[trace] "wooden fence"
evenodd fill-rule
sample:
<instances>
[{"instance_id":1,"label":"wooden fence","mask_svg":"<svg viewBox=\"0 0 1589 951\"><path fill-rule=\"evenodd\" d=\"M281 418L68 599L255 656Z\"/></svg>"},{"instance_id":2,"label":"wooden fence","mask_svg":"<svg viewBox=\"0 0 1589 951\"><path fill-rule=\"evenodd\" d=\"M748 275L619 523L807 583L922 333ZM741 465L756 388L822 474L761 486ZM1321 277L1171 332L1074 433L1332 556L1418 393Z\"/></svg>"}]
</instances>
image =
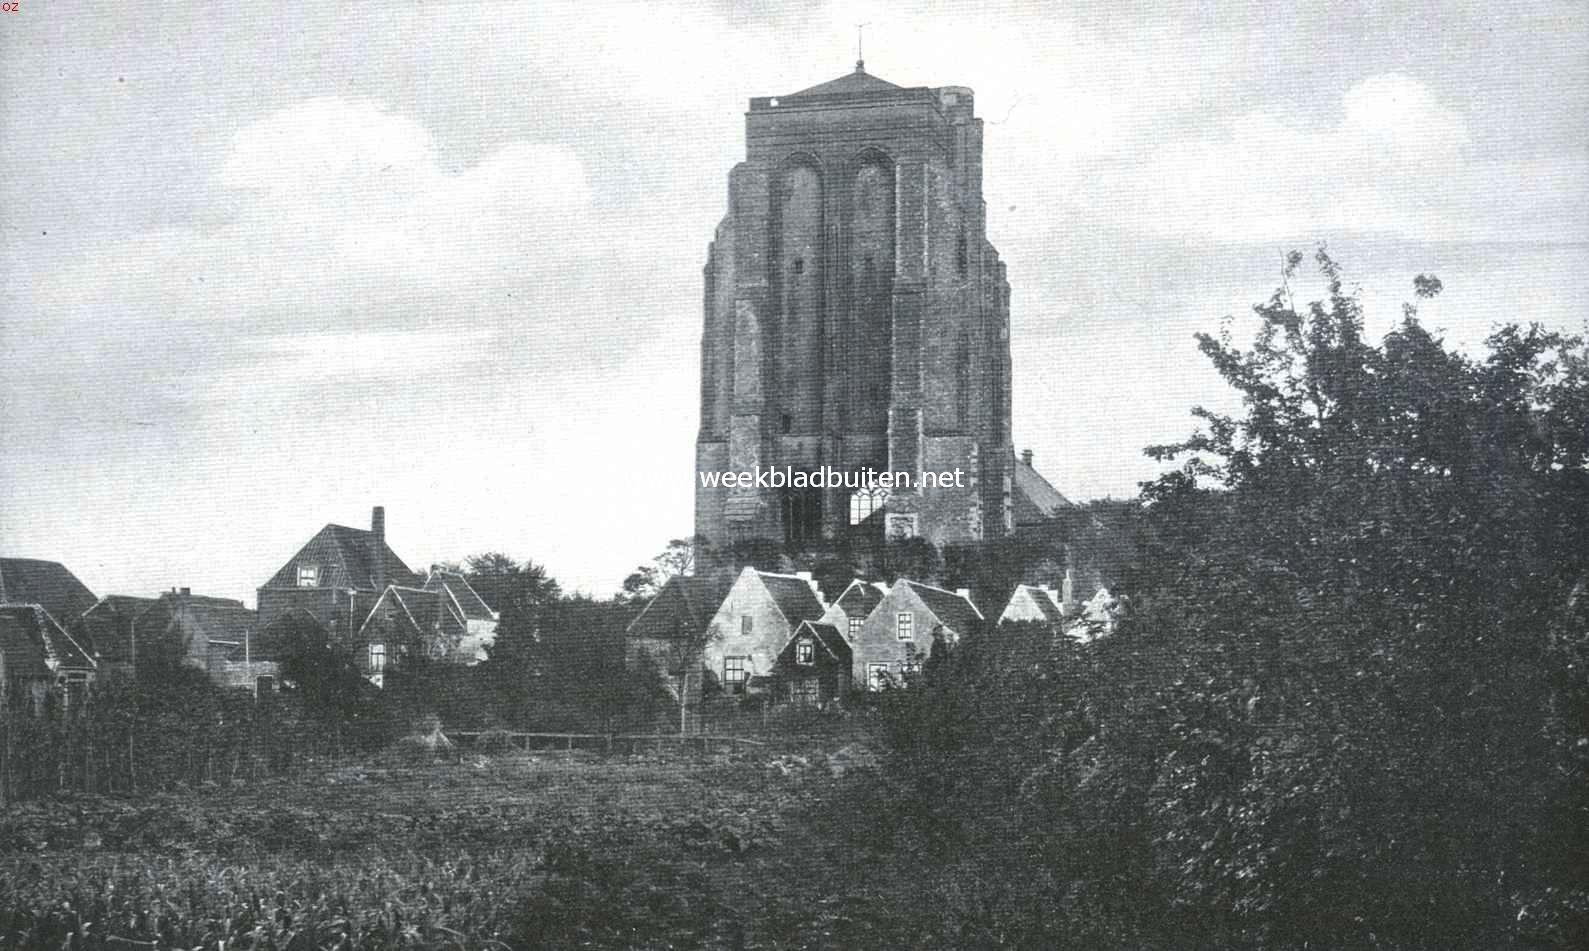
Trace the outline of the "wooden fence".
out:
<instances>
[{"instance_id":1,"label":"wooden fence","mask_svg":"<svg viewBox=\"0 0 1589 951\"><path fill-rule=\"evenodd\" d=\"M667 744L674 744L682 748L697 747L703 751L709 750L714 743L731 747L736 744L757 747L766 746L763 741L743 737L703 734L630 733L626 734L600 733L560 733L489 731L507 738L514 748L526 751L535 750L559 750L572 751L578 749L600 750L606 753L619 752L636 752L649 746L660 748ZM447 731L446 735L463 745L474 746L486 731Z\"/></svg>"}]
</instances>

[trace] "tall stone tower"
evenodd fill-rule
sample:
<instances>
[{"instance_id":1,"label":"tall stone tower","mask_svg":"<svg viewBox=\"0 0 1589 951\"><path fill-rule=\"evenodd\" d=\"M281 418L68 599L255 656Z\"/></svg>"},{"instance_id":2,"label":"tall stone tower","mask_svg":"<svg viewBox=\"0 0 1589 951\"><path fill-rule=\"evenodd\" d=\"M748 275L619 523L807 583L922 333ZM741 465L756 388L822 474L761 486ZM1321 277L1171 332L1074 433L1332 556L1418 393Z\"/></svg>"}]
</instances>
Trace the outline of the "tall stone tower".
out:
<instances>
[{"instance_id":1,"label":"tall stone tower","mask_svg":"<svg viewBox=\"0 0 1589 951\"><path fill-rule=\"evenodd\" d=\"M717 547L760 536L798 549L862 526L945 544L994 538L1012 531L1011 489L1016 466L1011 445L1009 286L997 252L986 238L982 178L982 121L974 116L972 90L960 87L900 87L866 73L859 61L853 73L790 95L751 98L747 115L747 156L729 175L729 209L709 247L705 277L695 529ZM910 472L915 487L883 495L850 490L704 485L699 475L759 469L857 472L865 468ZM964 473L961 487L924 488L921 475L958 469Z\"/></svg>"}]
</instances>

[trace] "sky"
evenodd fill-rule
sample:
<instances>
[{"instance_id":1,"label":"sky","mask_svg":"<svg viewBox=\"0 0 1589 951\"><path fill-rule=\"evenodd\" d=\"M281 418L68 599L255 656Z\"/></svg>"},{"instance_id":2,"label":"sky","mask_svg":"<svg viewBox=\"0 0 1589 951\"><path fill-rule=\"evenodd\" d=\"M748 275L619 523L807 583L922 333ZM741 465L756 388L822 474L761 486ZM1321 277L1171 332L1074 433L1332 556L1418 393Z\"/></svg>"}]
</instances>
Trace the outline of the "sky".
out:
<instances>
[{"instance_id":1,"label":"sky","mask_svg":"<svg viewBox=\"0 0 1589 951\"><path fill-rule=\"evenodd\" d=\"M1418 272L1438 274L1446 290L1420 312L1451 344L1476 353L1493 325L1518 319L1583 333L1589 298L1589 8L1580 3L1147 3L463 4L86 4L24 1L0 23L0 555L61 560L97 593L150 594L176 586L245 600L325 522L367 526L371 505L386 506L388 541L412 568L493 550L543 563L568 589L603 594L692 525L702 269L708 240L726 209L727 172L743 155L747 99L792 92L849 72L861 22L867 71L902 86L972 86L984 122L987 225L1011 276L1014 440L1070 499L1129 496L1160 469L1141 449L1190 434L1192 406L1237 407L1195 348L1194 334L1229 324L1242 340L1288 249L1326 244L1364 299L1371 333L1391 328Z\"/></svg>"}]
</instances>

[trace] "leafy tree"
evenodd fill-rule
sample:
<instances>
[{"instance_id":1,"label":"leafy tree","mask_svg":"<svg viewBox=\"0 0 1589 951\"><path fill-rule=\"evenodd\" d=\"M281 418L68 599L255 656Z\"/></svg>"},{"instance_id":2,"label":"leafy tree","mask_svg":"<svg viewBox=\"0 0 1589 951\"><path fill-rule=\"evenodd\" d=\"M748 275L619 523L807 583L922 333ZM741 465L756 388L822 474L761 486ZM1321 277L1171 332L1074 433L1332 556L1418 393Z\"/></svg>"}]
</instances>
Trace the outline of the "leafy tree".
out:
<instances>
[{"instance_id":1,"label":"leafy tree","mask_svg":"<svg viewBox=\"0 0 1589 951\"><path fill-rule=\"evenodd\" d=\"M651 601L669 579L677 575L689 575L694 573L697 547L700 539L672 539L665 549L648 564L640 566L623 581L619 596L621 600L643 603Z\"/></svg>"},{"instance_id":2,"label":"leafy tree","mask_svg":"<svg viewBox=\"0 0 1589 951\"><path fill-rule=\"evenodd\" d=\"M996 849L957 854L996 910L966 919L964 940L1022 946L1433 947L1569 946L1588 924L1589 702L1583 673L1589 652L1589 365L1580 341L1534 327L1502 326L1476 358L1451 351L1407 307L1402 323L1377 345L1365 340L1359 301L1345 290L1339 266L1319 252L1325 297L1299 308L1292 293L1303 257L1290 255L1281 288L1256 310L1262 326L1251 347L1205 335L1198 344L1244 401L1237 416L1197 409L1203 428L1185 441L1150 451L1182 465L1144 488L1141 509L1122 520L1142 552L1124 573L1133 608L1116 633L1084 648L1062 643L1038 668L1011 667L973 638L920 690L895 697L895 768L917 791L914 813L941 840L995 842ZM1439 292L1439 280L1421 274L1413 287L1422 299Z\"/></svg>"}]
</instances>

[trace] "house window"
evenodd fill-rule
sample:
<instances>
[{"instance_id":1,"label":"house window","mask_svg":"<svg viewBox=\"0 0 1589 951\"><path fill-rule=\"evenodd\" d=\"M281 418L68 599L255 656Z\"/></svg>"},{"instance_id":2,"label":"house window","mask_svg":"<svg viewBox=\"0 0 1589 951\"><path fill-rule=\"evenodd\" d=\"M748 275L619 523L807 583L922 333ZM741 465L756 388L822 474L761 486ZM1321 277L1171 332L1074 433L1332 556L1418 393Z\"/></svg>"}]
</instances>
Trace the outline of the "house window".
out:
<instances>
[{"instance_id":1,"label":"house window","mask_svg":"<svg viewBox=\"0 0 1589 951\"><path fill-rule=\"evenodd\" d=\"M891 679L889 675L888 664L884 663L872 663L867 665L868 679L868 688L874 691L881 690L890 685Z\"/></svg>"},{"instance_id":2,"label":"house window","mask_svg":"<svg viewBox=\"0 0 1589 951\"><path fill-rule=\"evenodd\" d=\"M312 565L300 565L298 568L297 585L301 587L315 587L318 582L318 566Z\"/></svg>"},{"instance_id":3,"label":"house window","mask_svg":"<svg viewBox=\"0 0 1589 951\"><path fill-rule=\"evenodd\" d=\"M792 703L803 706L813 706L819 703L821 698L820 683L816 677L808 676L792 683L790 693Z\"/></svg>"},{"instance_id":4,"label":"house window","mask_svg":"<svg viewBox=\"0 0 1589 951\"><path fill-rule=\"evenodd\" d=\"M920 663L910 662L906 662L901 665L901 675L908 683L920 675L921 667Z\"/></svg>"},{"instance_id":5,"label":"house window","mask_svg":"<svg viewBox=\"0 0 1589 951\"><path fill-rule=\"evenodd\" d=\"M383 671L385 667L386 657L386 649L384 644L373 643L368 646L368 661L369 671L377 673Z\"/></svg>"},{"instance_id":6,"label":"house window","mask_svg":"<svg viewBox=\"0 0 1589 951\"><path fill-rule=\"evenodd\" d=\"M747 637L752 636L754 628L753 616L747 614L741 616L741 635Z\"/></svg>"},{"instance_id":7,"label":"house window","mask_svg":"<svg viewBox=\"0 0 1589 951\"><path fill-rule=\"evenodd\" d=\"M885 507L889 494L888 489L861 489L852 494L850 501L850 524L855 525L859 524L865 519Z\"/></svg>"},{"instance_id":8,"label":"house window","mask_svg":"<svg viewBox=\"0 0 1589 951\"><path fill-rule=\"evenodd\" d=\"M747 678L745 663L746 658L742 656L725 656L724 661L724 670L723 681L729 692L736 693L743 693Z\"/></svg>"},{"instance_id":9,"label":"house window","mask_svg":"<svg viewBox=\"0 0 1589 951\"><path fill-rule=\"evenodd\" d=\"M814 643L809 639L801 639L796 646L796 663L802 665L810 665L814 664Z\"/></svg>"},{"instance_id":10,"label":"house window","mask_svg":"<svg viewBox=\"0 0 1589 951\"><path fill-rule=\"evenodd\" d=\"M902 641L913 641L913 615L909 612L898 612L896 620L896 632L897 640Z\"/></svg>"},{"instance_id":11,"label":"house window","mask_svg":"<svg viewBox=\"0 0 1589 951\"><path fill-rule=\"evenodd\" d=\"M857 616L848 618L848 633L851 640L858 638L860 634L863 622L863 618Z\"/></svg>"}]
</instances>

